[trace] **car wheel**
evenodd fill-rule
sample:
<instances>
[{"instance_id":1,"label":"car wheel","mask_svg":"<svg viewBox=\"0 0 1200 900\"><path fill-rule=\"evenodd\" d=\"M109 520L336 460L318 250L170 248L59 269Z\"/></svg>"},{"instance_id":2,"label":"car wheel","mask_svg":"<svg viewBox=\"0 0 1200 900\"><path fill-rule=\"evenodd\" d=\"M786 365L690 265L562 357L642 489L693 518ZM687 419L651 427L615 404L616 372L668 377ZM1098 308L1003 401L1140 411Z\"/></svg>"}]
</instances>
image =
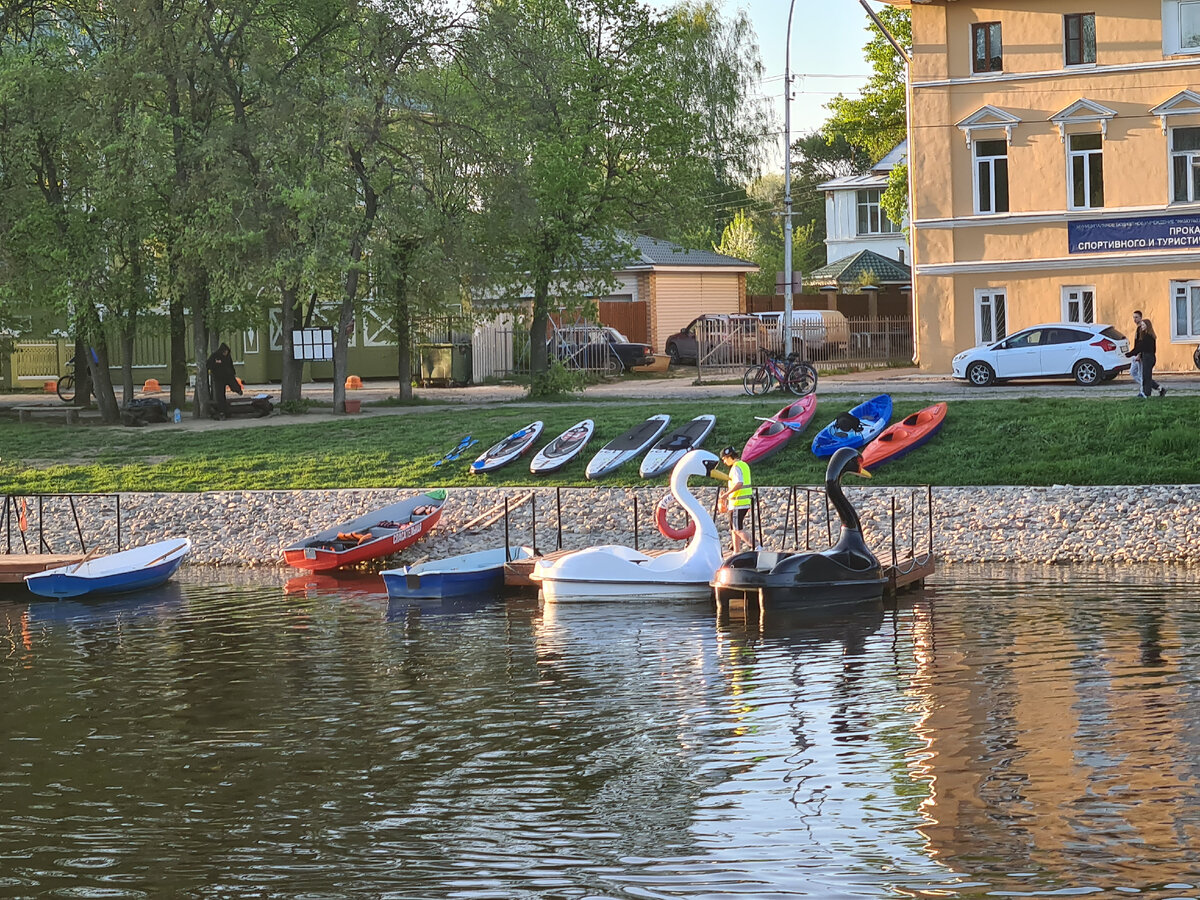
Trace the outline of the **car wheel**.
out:
<instances>
[{"instance_id":1,"label":"car wheel","mask_svg":"<svg viewBox=\"0 0 1200 900\"><path fill-rule=\"evenodd\" d=\"M987 363L981 361L977 361L970 364L967 368L965 373L967 381L976 387L985 387L994 383L995 379L995 373L993 368Z\"/></svg>"},{"instance_id":2,"label":"car wheel","mask_svg":"<svg viewBox=\"0 0 1200 900\"><path fill-rule=\"evenodd\" d=\"M615 376L619 375L624 371L624 367L619 357L614 354L610 354L607 359L605 365L604 374L608 376Z\"/></svg>"},{"instance_id":3,"label":"car wheel","mask_svg":"<svg viewBox=\"0 0 1200 900\"><path fill-rule=\"evenodd\" d=\"M1085 359L1077 362L1073 368L1073 374L1075 379L1078 384L1088 386L1100 383L1102 379L1103 371L1102 367L1094 361L1089 359Z\"/></svg>"},{"instance_id":4,"label":"car wheel","mask_svg":"<svg viewBox=\"0 0 1200 900\"><path fill-rule=\"evenodd\" d=\"M670 365L680 365L682 361L679 352L678 346L672 343L667 345L666 351L670 359Z\"/></svg>"},{"instance_id":5,"label":"car wheel","mask_svg":"<svg viewBox=\"0 0 1200 900\"><path fill-rule=\"evenodd\" d=\"M1193 362L1197 369L1200 369L1200 347L1197 347L1193 354Z\"/></svg>"}]
</instances>

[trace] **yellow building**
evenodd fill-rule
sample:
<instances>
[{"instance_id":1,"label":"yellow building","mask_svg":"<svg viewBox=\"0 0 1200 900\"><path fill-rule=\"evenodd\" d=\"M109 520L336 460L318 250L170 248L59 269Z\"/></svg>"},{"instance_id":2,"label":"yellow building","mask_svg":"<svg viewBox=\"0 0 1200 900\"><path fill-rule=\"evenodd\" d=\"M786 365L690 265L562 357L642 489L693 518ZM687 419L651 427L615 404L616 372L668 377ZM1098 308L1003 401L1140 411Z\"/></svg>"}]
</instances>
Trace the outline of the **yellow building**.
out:
<instances>
[{"instance_id":1,"label":"yellow building","mask_svg":"<svg viewBox=\"0 0 1200 900\"><path fill-rule=\"evenodd\" d=\"M922 368L946 373L956 352L1042 322L1089 321L1113 324L1132 338L1132 312L1138 308L1155 323L1159 370L1190 371L1200 338L1200 0L1096 0L1085 5L1058 0L886 0L912 10L913 51L909 82L910 204L917 359Z\"/></svg>"}]
</instances>

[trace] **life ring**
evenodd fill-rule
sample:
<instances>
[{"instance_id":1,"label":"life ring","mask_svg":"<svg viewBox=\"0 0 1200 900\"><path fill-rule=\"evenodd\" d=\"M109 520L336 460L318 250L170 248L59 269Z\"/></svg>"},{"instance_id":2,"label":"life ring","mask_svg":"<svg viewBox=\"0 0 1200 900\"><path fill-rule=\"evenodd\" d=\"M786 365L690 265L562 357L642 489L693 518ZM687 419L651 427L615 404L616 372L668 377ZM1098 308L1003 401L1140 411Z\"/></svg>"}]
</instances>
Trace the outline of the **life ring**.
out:
<instances>
[{"instance_id":1,"label":"life ring","mask_svg":"<svg viewBox=\"0 0 1200 900\"><path fill-rule=\"evenodd\" d=\"M676 540L686 540L691 538L696 530L696 522L689 517L686 525L681 528L675 528L668 522L667 510L676 503L674 496L669 492L661 498L656 507L654 517L655 523L660 533L666 538Z\"/></svg>"}]
</instances>

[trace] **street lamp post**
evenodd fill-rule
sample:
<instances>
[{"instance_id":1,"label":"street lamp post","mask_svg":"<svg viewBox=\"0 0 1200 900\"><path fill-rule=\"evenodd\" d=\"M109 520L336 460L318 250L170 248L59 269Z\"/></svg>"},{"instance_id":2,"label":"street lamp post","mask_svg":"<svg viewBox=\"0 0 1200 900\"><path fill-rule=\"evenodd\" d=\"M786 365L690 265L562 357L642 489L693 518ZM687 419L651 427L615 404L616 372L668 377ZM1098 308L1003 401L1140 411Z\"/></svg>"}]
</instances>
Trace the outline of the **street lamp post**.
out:
<instances>
[{"instance_id":1,"label":"street lamp post","mask_svg":"<svg viewBox=\"0 0 1200 900\"><path fill-rule=\"evenodd\" d=\"M783 351L785 358L791 351L792 324L793 312L792 237L792 200L790 188L790 107L791 85L790 62L790 38L795 0L790 1L785 44L784 113L785 161L784 228L784 279Z\"/></svg>"}]
</instances>

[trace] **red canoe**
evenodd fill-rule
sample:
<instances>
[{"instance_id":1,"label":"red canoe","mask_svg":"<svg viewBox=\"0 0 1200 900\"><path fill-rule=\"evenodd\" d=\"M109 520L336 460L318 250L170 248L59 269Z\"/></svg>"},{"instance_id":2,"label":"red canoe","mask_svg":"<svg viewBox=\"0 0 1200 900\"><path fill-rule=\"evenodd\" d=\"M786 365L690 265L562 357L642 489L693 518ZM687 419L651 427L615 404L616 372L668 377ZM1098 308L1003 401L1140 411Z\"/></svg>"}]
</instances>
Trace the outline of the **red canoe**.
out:
<instances>
[{"instance_id":1,"label":"red canoe","mask_svg":"<svg viewBox=\"0 0 1200 900\"><path fill-rule=\"evenodd\" d=\"M899 458L928 441L943 425L947 412L946 402L940 402L910 415L888 427L861 452L863 468L870 470L882 464Z\"/></svg>"},{"instance_id":2,"label":"red canoe","mask_svg":"<svg viewBox=\"0 0 1200 900\"><path fill-rule=\"evenodd\" d=\"M396 553L425 536L439 522L446 496L445 491L439 489L398 502L320 532L286 547L283 552L286 563L296 568L315 572L341 568Z\"/></svg>"},{"instance_id":3,"label":"red canoe","mask_svg":"<svg viewBox=\"0 0 1200 900\"><path fill-rule=\"evenodd\" d=\"M815 393L803 397L780 410L778 414L764 421L746 443L741 456L744 461L749 462L766 459L782 450L792 435L803 431L815 414L817 398Z\"/></svg>"}]
</instances>

